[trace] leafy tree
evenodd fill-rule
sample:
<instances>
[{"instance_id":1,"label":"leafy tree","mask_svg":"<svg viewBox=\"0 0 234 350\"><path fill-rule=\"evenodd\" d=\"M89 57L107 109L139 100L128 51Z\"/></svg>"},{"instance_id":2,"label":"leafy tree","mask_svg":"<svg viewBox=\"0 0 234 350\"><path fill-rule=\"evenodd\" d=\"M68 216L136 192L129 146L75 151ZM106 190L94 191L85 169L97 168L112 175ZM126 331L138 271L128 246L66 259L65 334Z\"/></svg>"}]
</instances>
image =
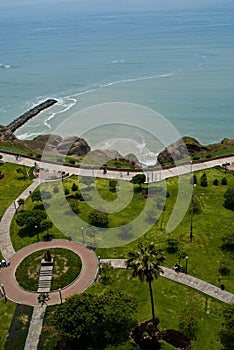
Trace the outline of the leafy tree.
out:
<instances>
[{"instance_id":1,"label":"leafy tree","mask_svg":"<svg viewBox=\"0 0 234 350\"><path fill-rule=\"evenodd\" d=\"M227 189L224 195L225 200L224 203L224 207L233 211L234 211L234 187L231 187Z\"/></svg>"},{"instance_id":2,"label":"leafy tree","mask_svg":"<svg viewBox=\"0 0 234 350\"><path fill-rule=\"evenodd\" d=\"M178 250L178 241L172 238L171 238L167 240L167 247L166 249L168 253L173 254L177 252Z\"/></svg>"},{"instance_id":3,"label":"leafy tree","mask_svg":"<svg viewBox=\"0 0 234 350\"><path fill-rule=\"evenodd\" d=\"M146 178L145 174L136 174L138 175L133 176L130 182L134 184L138 184L141 190L142 187L142 184L144 184L146 180Z\"/></svg>"},{"instance_id":4,"label":"leafy tree","mask_svg":"<svg viewBox=\"0 0 234 350\"><path fill-rule=\"evenodd\" d=\"M163 271L159 265L165 261L165 258L160 250L157 250L153 242L149 243L150 242L143 243L142 241L138 246L138 250L134 251L128 253L129 257L127 261L127 268L132 269L132 277L138 277L142 282L146 281L148 283L151 303L152 319L153 319L154 331L156 330L156 320L155 315L154 302L152 288L152 284L153 280L158 278Z\"/></svg>"},{"instance_id":5,"label":"leafy tree","mask_svg":"<svg viewBox=\"0 0 234 350\"><path fill-rule=\"evenodd\" d=\"M59 191L59 189L57 185L53 188L53 193L58 193Z\"/></svg>"},{"instance_id":6,"label":"leafy tree","mask_svg":"<svg viewBox=\"0 0 234 350\"><path fill-rule=\"evenodd\" d=\"M226 261L220 261L219 271L222 276L229 276L231 272L230 266L228 262Z\"/></svg>"},{"instance_id":7,"label":"leafy tree","mask_svg":"<svg viewBox=\"0 0 234 350\"><path fill-rule=\"evenodd\" d=\"M181 259L186 259L184 258L188 255L187 254L183 249L179 249L177 252L176 256L178 257L178 262L179 266L181 262Z\"/></svg>"},{"instance_id":8,"label":"leafy tree","mask_svg":"<svg viewBox=\"0 0 234 350\"><path fill-rule=\"evenodd\" d=\"M221 181L221 184L225 186L226 184L227 186L228 181L227 183L227 178L225 177L223 177Z\"/></svg>"},{"instance_id":9,"label":"leafy tree","mask_svg":"<svg viewBox=\"0 0 234 350\"><path fill-rule=\"evenodd\" d=\"M77 190L78 192L78 187L74 182L72 185L72 189L71 187L72 191L76 192Z\"/></svg>"},{"instance_id":10,"label":"leafy tree","mask_svg":"<svg viewBox=\"0 0 234 350\"><path fill-rule=\"evenodd\" d=\"M234 233L230 233L232 234L226 234L226 235L222 237L222 241L223 241L221 248L225 251L234 252Z\"/></svg>"},{"instance_id":11,"label":"leafy tree","mask_svg":"<svg viewBox=\"0 0 234 350\"><path fill-rule=\"evenodd\" d=\"M36 225L40 225L41 221L46 219L46 217L47 217L45 212L41 210L36 210L30 211L32 210L27 210L23 212L22 212L17 215L16 221L17 225L22 226L26 226L27 228L32 230L33 233Z\"/></svg>"},{"instance_id":12,"label":"leafy tree","mask_svg":"<svg viewBox=\"0 0 234 350\"><path fill-rule=\"evenodd\" d=\"M44 190L40 191L41 190L37 190L35 191L31 194L31 198L33 202L39 201L43 201L47 199L50 199L52 196L53 195L49 192Z\"/></svg>"},{"instance_id":13,"label":"leafy tree","mask_svg":"<svg viewBox=\"0 0 234 350\"><path fill-rule=\"evenodd\" d=\"M69 195L70 192L68 188L65 188L64 193L66 196Z\"/></svg>"},{"instance_id":14,"label":"leafy tree","mask_svg":"<svg viewBox=\"0 0 234 350\"><path fill-rule=\"evenodd\" d=\"M33 202L38 201L42 201L41 194L42 193L38 190L34 191L31 195L31 199Z\"/></svg>"},{"instance_id":15,"label":"leafy tree","mask_svg":"<svg viewBox=\"0 0 234 350\"><path fill-rule=\"evenodd\" d=\"M118 181L113 179L110 179L109 182L109 191L114 192L116 192L116 188Z\"/></svg>"},{"instance_id":16,"label":"leafy tree","mask_svg":"<svg viewBox=\"0 0 234 350\"><path fill-rule=\"evenodd\" d=\"M195 173L191 178L190 181L191 185L196 185L197 183L197 177Z\"/></svg>"},{"instance_id":17,"label":"leafy tree","mask_svg":"<svg viewBox=\"0 0 234 350\"><path fill-rule=\"evenodd\" d=\"M89 214L89 218L88 219L90 224L97 227L108 227L109 222L108 213L99 211L95 209Z\"/></svg>"},{"instance_id":18,"label":"leafy tree","mask_svg":"<svg viewBox=\"0 0 234 350\"><path fill-rule=\"evenodd\" d=\"M204 172L203 175L201 177L200 181L200 185L203 187L207 187L208 186L207 177L207 176Z\"/></svg>"},{"instance_id":19,"label":"leafy tree","mask_svg":"<svg viewBox=\"0 0 234 350\"><path fill-rule=\"evenodd\" d=\"M106 262L104 262L100 264L99 268L99 272L101 276L101 281L104 285L108 284L112 282L112 274L113 266L112 266L110 261Z\"/></svg>"},{"instance_id":20,"label":"leafy tree","mask_svg":"<svg viewBox=\"0 0 234 350\"><path fill-rule=\"evenodd\" d=\"M223 346L223 350L229 350L233 348L234 340L234 304L227 304L229 305L225 305L223 311L224 322L222 324L222 329L219 334L220 338L220 340Z\"/></svg>"},{"instance_id":21,"label":"leafy tree","mask_svg":"<svg viewBox=\"0 0 234 350\"><path fill-rule=\"evenodd\" d=\"M109 345L116 346L123 343L128 340L130 331L136 324L134 317L136 310L136 300L123 293L115 291L108 291L100 295L86 293L79 295L74 295L66 299L64 303L58 306L55 310L52 316L52 323L53 325L66 342L67 349L96 350L104 349Z\"/></svg>"},{"instance_id":22,"label":"leafy tree","mask_svg":"<svg viewBox=\"0 0 234 350\"><path fill-rule=\"evenodd\" d=\"M21 175L23 176L21 177L25 180L27 176L27 170L25 166L19 168L18 169L17 167L16 172Z\"/></svg>"},{"instance_id":23,"label":"leafy tree","mask_svg":"<svg viewBox=\"0 0 234 350\"><path fill-rule=\"evenodd\" d=\"M49 235L48 230L52 228L53 227L53 223L50 220L46 219L47 220L43 220L40 225L42 231L46 230L46 233L47 241L49 241Z\"/></svg>"}]
</instances>

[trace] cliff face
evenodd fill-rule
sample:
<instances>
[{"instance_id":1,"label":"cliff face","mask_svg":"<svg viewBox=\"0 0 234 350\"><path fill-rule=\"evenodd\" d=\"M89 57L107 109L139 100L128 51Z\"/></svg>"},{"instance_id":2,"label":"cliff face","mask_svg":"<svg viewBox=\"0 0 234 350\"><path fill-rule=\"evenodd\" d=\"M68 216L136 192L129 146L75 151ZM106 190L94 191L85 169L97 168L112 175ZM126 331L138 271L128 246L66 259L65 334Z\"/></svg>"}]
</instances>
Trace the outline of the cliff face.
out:
<instances>
[{"instance_id":1,"label":"cliff face","mask_svg":"<svg viewBox=\"0 0 234 350\"><path fill-rule=\"evenodd\" d=\"M63 139L63 138L57 135L42 135L37 137L32 140L20 140L14 135L10 129L4 126L0 126L0 142L3 144L20 149L29 151L29 152L42 154L46 145L46 154L59 154L66 155L74 157L82 157L90 151L90 147L84 139L77 137L71 137Z\"/></svg>"},{"instance_id":2,"label":"cliff face","mask_svg":"<svg viewBox=\"0 0 234 350\"><path fill-rule=\"evenodd\" d=\"M161 164L172 163L175 161L182 160L186 158L190 157L199 156L210 154L230 149L230 153L234 145L234 139L230 139L226 138L222 140L222 141L218 143L205 146L201 145L197 140L191 137L183 137L183 138L170 145L158 155L158 162Z\"/></svg>"}]
</instances>

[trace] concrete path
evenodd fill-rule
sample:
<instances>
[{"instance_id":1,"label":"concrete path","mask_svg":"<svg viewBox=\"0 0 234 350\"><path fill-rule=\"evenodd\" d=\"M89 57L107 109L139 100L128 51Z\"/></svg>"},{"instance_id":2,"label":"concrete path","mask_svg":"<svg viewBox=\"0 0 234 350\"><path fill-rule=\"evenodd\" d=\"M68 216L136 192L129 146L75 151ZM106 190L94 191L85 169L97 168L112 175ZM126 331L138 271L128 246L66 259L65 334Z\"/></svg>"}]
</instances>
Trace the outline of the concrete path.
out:
<instances>
[{"instance_id":1,"label":"concrete path","mask_svg":"<svg viewBox=\"0 0 234 350\"><path fill-rule=\"evenodd\" d=\"M46 309L46 306L35 306L33 312L27 337L25 343L24 350L36 350L38 346L39 341L42 328L43 324L43 321Z\"/></svg>"},{"instance_id":2,"label":"concrete path","mask_svg":"<svg viewBox=\"0 0 234 350\"><path fill-rule=\"evenodd\" d=\"M189 275L182 273L178 273L171 269L170 268L162 267L163 272L165 272L160 275L163 277L174 281L190 287L199 291L214 298L226 303L234 303L234 294L227 291L221 289L211 284L199 279ZM101 259L100 262L110 262L114 268L126 268L126 259Z\"/></svg>"},{"instance_id":3,"label":"concrete path","mask_svg":"<svg viewBox=\"0 0 234 350\"><path fill-rule=\"evenodd\" d=\"M10 258L14 255L15 251L12 245L10 237L10 228L11 222L15 213L16 209L18 206L17 202L19 198L21 198L25 200L29 195L29 191L33 191L38 187L39 183L39 179L34 179L32 185L28 186L26 190L22 192L20 196L8 207L3 216L1 221L0 222L0 249L3 256L5 260L12 259Z\"/></svg>"},{"instance_id":4,"label":"concrete path","mask_svg":"<svg viewBox=\"0 0 234 350\"><path fill-rule=\"evenodd\" d=\"M188 162L187 164L168 169L162 170L163 169L156 170L144 169L144 172L149 183L161 181L161 180L172 177L191 173L195 171L211 168L218 165L222 165L224 163L234 163L234 156L229 157L224 157L220 159L213 160L200 163L194 163ZM128 176L124 169L121 173L118 171L112 171L108 170L106 174L103 174L103 170L94 169L84 169L68 166L64 166L60 164L53 164L42 162L37 162L37 166L45 168L52 173L60 171L64 171L69 174L106 178L110 179L114 179L131 180L132 176L136 175L139 172L131 172ZM22 156L16 161L15 156L0 152L3 157L3 161L13 163L20 165L34 166L35 160L30 159Z\"/></svg>"}]
</instances>

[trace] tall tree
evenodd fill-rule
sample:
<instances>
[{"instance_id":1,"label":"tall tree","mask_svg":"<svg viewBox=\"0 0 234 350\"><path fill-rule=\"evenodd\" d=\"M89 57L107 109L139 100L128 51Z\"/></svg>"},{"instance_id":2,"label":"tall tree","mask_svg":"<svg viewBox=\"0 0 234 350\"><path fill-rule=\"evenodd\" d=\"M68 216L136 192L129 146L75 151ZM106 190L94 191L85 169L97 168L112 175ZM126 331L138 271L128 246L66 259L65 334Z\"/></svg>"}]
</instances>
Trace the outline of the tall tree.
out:
<instances>
[{"instance_id":1,"label":"tall tree","mask_svg":"<svg viewBox=\"0 0 234 350\"><path fill-rule=\"evenodd\" d=\"M138 184L140 189L142 188L142 184L144 184L146 180L146 178L145 174L138 174L134 176L133 176L130 182L134 184Z\"/></svg>"},{"instance_id":2,"label":"tall tree","mask_svg":"<svg viewBox=\"0 0 234 350\"><path fill-rule=\"evenodd\" d=\"M127 341L131 330L136 324L135 316L137 304L135 299L121 292L109 290L99 295L84 293L80 295L74 295L66 299L66 301L58 306L53 313L52 319L52 323L60 335L66 342L66 349L95 350L100 350L105 349L109 345L116 346Z\"/></svg>"},{"instance_id":3,"label":"tall tree","mask_svg":"<svg viewBox=\"0 0 234 350\"><path fill-rule=\"evenodd\" d=\"M164 263L165 259L161 250L157 250L153 242L147 242L145 243L141 242L138 246L138 250L134 251L128 253L129 257L127 261L127 268L132 269L132 277L138 277L142 283L145 281L148 283L150 296L152 316L154 328L154 333L156 329L156 321L154 303L152 285L153 280L158 278L163 271L159 264Z\"/></svg>"}]
</instances>

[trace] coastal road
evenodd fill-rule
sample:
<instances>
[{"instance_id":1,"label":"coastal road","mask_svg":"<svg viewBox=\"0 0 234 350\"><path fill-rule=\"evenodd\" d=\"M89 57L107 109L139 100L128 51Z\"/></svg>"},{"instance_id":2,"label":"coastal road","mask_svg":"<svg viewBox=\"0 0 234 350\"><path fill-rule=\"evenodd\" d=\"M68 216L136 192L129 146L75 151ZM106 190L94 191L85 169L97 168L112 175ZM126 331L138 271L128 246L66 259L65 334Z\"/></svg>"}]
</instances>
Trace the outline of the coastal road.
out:
<instances>
[{"instance_id":1,"label":"coastal road","mask_svg":"<svg viewBox=\"0 0 234 350\"><path fill-rule=\"evenodd\" d=\"M88 169L77 168L66 165L66 166L59 164L54 164L42 162L37 162L37 166L45 169L45 174L47 174L47 178L48 180L59 175L63 171L72 175L78 175L96 177L112 179L119 179L126 180L130 181L135 174L143 172L130 172L128 176L127 171L121 170L123 171L108 170L106 174L103 173L103 170L94 168ZM234 156L229 157L225 157L218 159L208 161L201 163L195 163L189 162L183 165L179 165L173 168L167 169L152 170L148 169L143 169L145 175L148 183L152 183L161 181L168 178L181 175L186 174L205 169L213 168L215 166L220 165L227 163L234 164ZM20 165L30 166L30 167L34 166L35 160L30 159L22 156L17 160L15 156L0 152L3 157L2 161L12 163Z\"/></svg>"}]
</instances>

